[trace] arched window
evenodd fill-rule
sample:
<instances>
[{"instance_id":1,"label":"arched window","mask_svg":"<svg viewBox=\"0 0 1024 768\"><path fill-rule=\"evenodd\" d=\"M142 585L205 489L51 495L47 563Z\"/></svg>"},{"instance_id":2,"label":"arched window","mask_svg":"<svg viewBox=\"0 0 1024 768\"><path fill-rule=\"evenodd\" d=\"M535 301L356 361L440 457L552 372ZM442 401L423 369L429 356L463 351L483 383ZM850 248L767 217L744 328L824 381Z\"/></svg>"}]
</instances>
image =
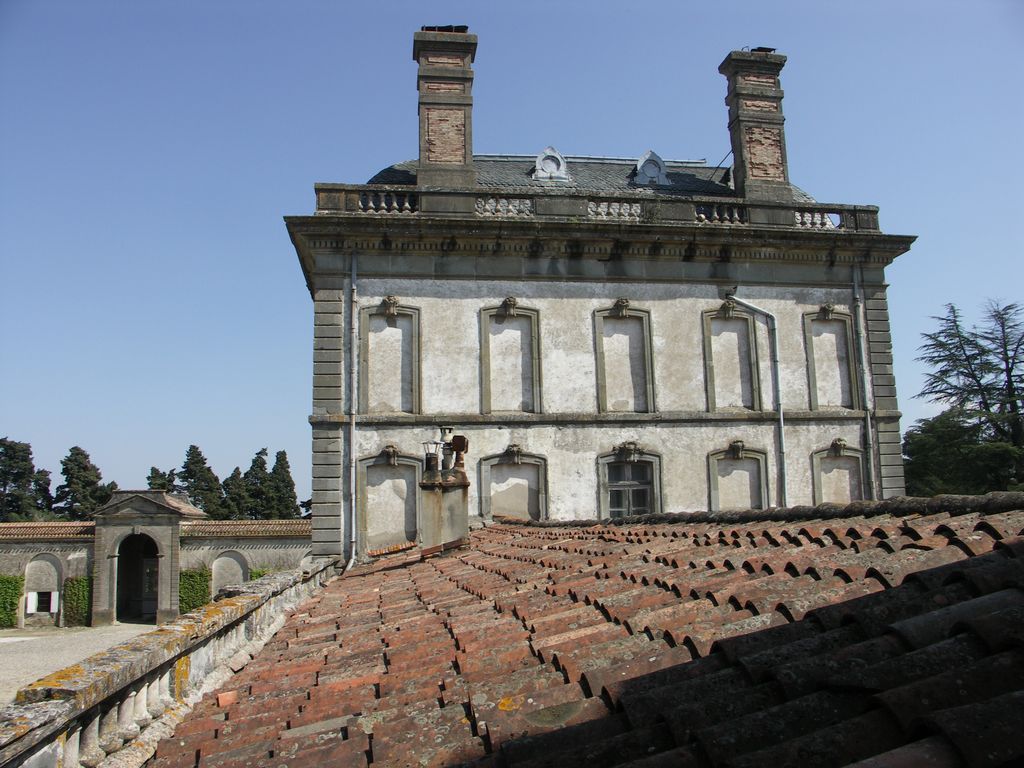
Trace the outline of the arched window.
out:
<instances>
[{"instance_id":1,"label":"arched window","mask_svg":"<svg viewBox=\"0 0 1024 768\"><path fill-rule=\"evenodd\" d=\"M831 304L825 304L818 311L804 314L804 329L810 401L811 410L834 408L855 409L859 407L859 398L853 375L853 327L852 316L848 313L836 311Z\"/></svg>"},{"instance_id":2,"label":"arched window","mask_svg":"<svg viewBox=\"0 0 1024 768\"><path fill-rule=\"evenodd\" d=\"M357 511L357 538L362 553L384 550L417 542L419 537L420 503L419 483L422 477L422 461L419 457L401 454L394 445L387 445L379 454L359 459L357 466L357 497L359 501Z\"/></svg>"},{"instance_id":3,"label":"arched window","mask_svg":"<svg viewBox=\"0 0 1024 768\"><path fill-rule=\"evenodd\" d=\"M599 412L655 412L650 316L647 310L631 308L629 299L619 298L611 308L596 311L594 315L598 403Z\"/></svg>"},{"instance_id":4,"label":"arched window","mask_svg":"<svg viewBox=\"0 0 1024 768\"><path fill-rule=\"evenodd\" d=\"M237 551L227 551L219 554L213 562L211 580L211 592L214 596L221 588L231 585L238 585L248 581L250 569L246 557Z\"/></svg>"},{"instance_id":5,"label":"arched window","mask_svg":"<svg viewBox=\"0 0 1024 768\"><path fill-rule=\"evenodd\" d=\"M599 519L606 519L661 512L661 456L645 450L635 442L627 440L612 451L598 457Z\"/></svg>"},{"instance_id":6,"label":"arched window","mask_svg":"<svg viewBox=\"0 0 1024 768\"><path fill-rule=\"evenodd\" d=\"M56 615L59 611L62 582L62 568L59 559L53 555L47 553L35 556L28 564L26 568L24 589L26 597L25 615Z\"/></svg>"},{"instance_id":7,"label":"arched window","mask_svg":"<svg viewBox=\"0 0 1024 768\"><path fill-rule=\"evenodd\" d=\"M865 498L863 463L864 459L863 453L858 449L848 447L844 439L836 437L828 447L814 452L812 456L813 497L815 505L826 502L839 503L847 503Z\"/></svg>"},{"instance_id":8,"label":"arched window","mask_svg":"<svg viewBox=\"0 0 1024 768\"><path fill-rule=\"evenodd\" d=\"M361 413L421 413L420 383L420 312L418 308L402 305L396 296L388 296L377 306L362 308L360 312L360 367L359 405Z\"/></svg>"},{"instance_id":9,"label":"arched window","mask_svg":"<svg viewBox=\"0 0 1024 768\"><path fill-rule=\"evenodd\" d=\"M735 509L763 509L770 506L767 477L767 456L764 451L746 447L742 440L734 440L726 449L708 453L709 488L709 506L712 511Z\"/></svg>"},{"instance_id":10,"label":"arched window","mask_svg":"<svg viewBox=\"0 0 1024 768\"><path fill-rule=\"evenodd\" d=\"M487 519L497 516L517 518L527 520L541 520L547 518L547 463L545 458L539 455L523 452L518 445L512 444L502 453L483 458L480 463L481 487L480 499L482 516Z\"/></svg>"},{"instance_id":11,"label":"arched window","mask_svg":"<svg viewBox=\"0 0 1024 768\"><path fill-rule=\"evenodd\" d=\"M521 412L542 413L540 354L539 311L519 306L516 297L507 297L500 306L482 309L480 316L481 360L481 409L482 413L501 412Z\"/></svg>"},{"instance_id":12,"label":"arched window","mask_svg":"<svg viewBox=\"0 0 1024 768\"><path fill-rule=\"evenodd\" d=\"M753 315L737 307L734 301L728 300L717 309L704 312L702 317L707 394L707 406L709 411L734 408L761 410L761 394L758 362L756 328Z\"/></svg>"}]
</instances>

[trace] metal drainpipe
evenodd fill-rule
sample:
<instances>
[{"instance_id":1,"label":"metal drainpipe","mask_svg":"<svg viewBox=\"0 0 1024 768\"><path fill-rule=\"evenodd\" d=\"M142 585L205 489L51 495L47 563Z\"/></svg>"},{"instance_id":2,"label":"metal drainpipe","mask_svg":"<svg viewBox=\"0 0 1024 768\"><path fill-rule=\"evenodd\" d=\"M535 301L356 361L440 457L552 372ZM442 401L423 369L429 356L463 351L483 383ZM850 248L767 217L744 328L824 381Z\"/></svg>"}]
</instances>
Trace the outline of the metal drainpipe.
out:
<instances>
[{"instance_id":1,"label":"metal drainpipe","mask_svg":"<svg viewBox=\"0 0 1024 768\"><path fill-rule=\"evenodd\" d=\"M357 410L358 359L356 354L358 297L356 284L357 266L357 257L353 252L351 260L349 316L349 360L350 370L349 393L349 457L350 523L350 556L344 570L349 571L353 564L356 556L357 535L356 530L356 476L355 441Z\"/></svg>"},{"instance_id":2,"label":"metal drainpipe","mask_svg":"<svg viewBox=\"0 0 1024 768\"><path fill-rule=\"evenodd\" d=\"M868 365L866 337L866 309L864 305L862 286L862 267L856 263L853 267L853 290L855 335L858 348L858 362L860 370L860 380L861 398L864 415L865 445L867 456L865 467L867 474L866 482L869 500L876 499L875 478L875 459L874 436L869 399Z\"/></svg>"},{"instance_id":3,"label":"metal drainpipe","mask_svg":"<svg viewBox=\"0 0 1024 768\"><path fill-rule=\"evenodd\" d=\"M775 390L776 408L778 415L779 447L779 473L780 483L779 506L786 507L788 498L787 485L787 465L785 443L785 426L780 377L780 363L779 356L776 318L771 312L738 298L734 288L732 293L727 292L725 297L731 299L737 304L766 318L771 354L773 386Z\"/></svg>"}]
</instances>

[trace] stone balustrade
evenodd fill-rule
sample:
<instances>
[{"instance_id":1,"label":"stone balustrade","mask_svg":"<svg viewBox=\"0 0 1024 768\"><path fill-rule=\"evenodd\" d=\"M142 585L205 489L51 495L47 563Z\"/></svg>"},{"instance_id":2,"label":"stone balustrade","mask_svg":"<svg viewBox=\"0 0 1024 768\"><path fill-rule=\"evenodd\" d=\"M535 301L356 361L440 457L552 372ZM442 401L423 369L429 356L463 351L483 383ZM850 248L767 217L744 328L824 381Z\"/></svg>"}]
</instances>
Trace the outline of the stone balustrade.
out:
<instances>
[{"instance_id":1,"label":"stone balustrade","mask_svg":"<svg viewBox=\"0 0 1024 768\"><path fill-rule=\"evenodd\" d=\"M700 203L695 206L696 220L700 223L723 224L747 224L747 213L746 206L730 203Z\"/></svg>"},{"instance_id":2,"label":"stone balustrade","mask_svg":"<svg viewBox=\"0 0 1024 768\"><path fill-rule=\"evenodd\" d=\"M416 212L416 195L410 191L376 190L367 190L359 194L358 201L358 210L363 213L390 214L410 214Z\"/></svg>"},{"instance_id":3,"label":"stone balustrade","mask_svg":"<svg viewBox=\"0 0 1024 768\"><path fill-rule=\"evenodd\" d=\"M283 623L287 612L318 589L333 575L335 560L316 561L308 570L273 574L238 587L224 588L214 603L20 689L14 704L0 708L0 764L8 768L125 768L141 765L152 756L158 741L172 734L174 727L203 693L220 686L230 675L241 669Z\"/></svg>"},{"instance_id":4,"label":"stone balustrade","mask_svg":"<svg viewBox=\"0 0 1024 768\"><path fill-rule=\"evenodd\" d=\"M517 189L516 194L481 194L479 190L436 190L397 185L361 185L321 184L316 187L317 215L404 216L478 217L516 219L571 218L584 217L596 223L695 224L700 226L763 227L817 231L878 232L878 207L743 200L738 198L630 196L580 196L562 191L545 190L535 192Z\"/></svg>"}]
</instances>

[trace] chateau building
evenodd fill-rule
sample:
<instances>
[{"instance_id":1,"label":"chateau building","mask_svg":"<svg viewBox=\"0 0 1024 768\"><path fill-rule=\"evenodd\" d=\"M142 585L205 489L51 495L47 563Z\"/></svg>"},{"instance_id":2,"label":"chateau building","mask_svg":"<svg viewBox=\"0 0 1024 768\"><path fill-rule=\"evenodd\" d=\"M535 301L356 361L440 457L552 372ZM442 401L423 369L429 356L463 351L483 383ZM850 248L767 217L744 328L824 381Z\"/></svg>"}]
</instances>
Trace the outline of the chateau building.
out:
<instances>
[{"instance_id":1,"label":"chateau building","mask_svg":"<svg viewBox=\"0 0 1024 768\"><path fill-rule=\"evenodd\" d=\"M432 27L414 35L413 58L418 65L419 158L385 168L363 185L317 183L315 214L285 218L314 305L312 430L313 555L372 554L423 543L423 452L446 426L470 439L465 461L470 518L603 519L644 513L774 507L888 498L904 491L884 270L915 238L881 233L876 206L820 204L789 182L780 78L786 58L770 49L731 52L718 67L725 78L732 167L664 159L653 149L636 158L576 157L549 146L532 155L473 155L473 88L477 37L461 27Z\"/></svg>"}]
</instances>

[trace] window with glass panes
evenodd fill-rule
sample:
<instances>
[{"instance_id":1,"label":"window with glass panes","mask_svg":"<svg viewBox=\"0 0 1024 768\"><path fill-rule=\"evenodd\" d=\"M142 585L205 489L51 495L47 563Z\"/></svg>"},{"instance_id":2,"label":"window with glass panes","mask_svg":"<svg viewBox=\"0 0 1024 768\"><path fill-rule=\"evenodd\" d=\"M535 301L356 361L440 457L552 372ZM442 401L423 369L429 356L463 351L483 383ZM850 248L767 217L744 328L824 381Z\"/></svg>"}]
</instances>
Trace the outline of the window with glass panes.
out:
<instances>
[{"instance_id":1,"label":"window with glass panes","mask_svg":"<svg viewBox=\"0 0 1024 768\"><path fill-rule=\"evenodd\" d=\"M652 465L648 462L638 461L636 462L616 462L607 464L609 501L608 511L611 518L651 513L652 499Z\"/></svg>"}]
</instances>

